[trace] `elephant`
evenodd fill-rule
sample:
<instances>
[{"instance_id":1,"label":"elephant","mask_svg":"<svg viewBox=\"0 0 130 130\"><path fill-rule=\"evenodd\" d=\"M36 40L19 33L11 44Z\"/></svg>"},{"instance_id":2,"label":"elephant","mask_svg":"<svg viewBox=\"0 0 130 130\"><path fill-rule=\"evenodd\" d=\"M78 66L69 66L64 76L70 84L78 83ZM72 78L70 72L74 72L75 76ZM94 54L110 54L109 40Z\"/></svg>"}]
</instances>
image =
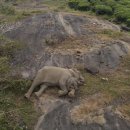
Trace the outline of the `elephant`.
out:
<instances>
[{"instance_id":1,"label":"elephant","mask_svg":"<svg viewBox=\"0 0 130 130\"><path fill-rule=\"evenodd\" d=\"M26 94L25 93L25 97L29 99L34 89L39 86L41 87L39 91L37 92L35 92L35 94L37 97L41 96L41 95L45 90L48 87L59 86L61 90L59 90L59 96L62 96L67 94L72 97L73 96L75 95L75 90L77 90L79 86L80 86L84 84L84 79L80 72L78 70L74 69L70 69L58 67L50 66L45 66L39 70L30 88Z\"/></svg>"}]
</instances>

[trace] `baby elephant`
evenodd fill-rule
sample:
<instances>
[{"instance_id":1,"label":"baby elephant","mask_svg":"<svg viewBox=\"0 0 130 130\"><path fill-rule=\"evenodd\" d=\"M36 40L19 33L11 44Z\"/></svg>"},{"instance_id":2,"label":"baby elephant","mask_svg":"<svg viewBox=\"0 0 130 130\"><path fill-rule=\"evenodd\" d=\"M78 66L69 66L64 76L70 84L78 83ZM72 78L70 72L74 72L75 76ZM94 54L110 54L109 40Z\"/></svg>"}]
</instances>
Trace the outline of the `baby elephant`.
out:
<instances>
[{"instance_id":1,"label":"baby elephant","mask_svg":"<svg viewBox=\"0 0 130 130\"><path fill-rule=\"evenodd\" d=\"M46 67L44 67L38 71L38 72L30 88L26 94L25 93L25 97L29 99L34 89L39 86L41 87L39 91L34 93L36 94L35 95L39 97L47 87L59 86L61 90L59 90L59 96L62 96L67 94L72 97L73 96L75 95L75 90L79 88L78 87L84 84L84 79L80 73L79 71L71 69L59 68L61 67L44 66Z\"/></svg>"}]
</instances>

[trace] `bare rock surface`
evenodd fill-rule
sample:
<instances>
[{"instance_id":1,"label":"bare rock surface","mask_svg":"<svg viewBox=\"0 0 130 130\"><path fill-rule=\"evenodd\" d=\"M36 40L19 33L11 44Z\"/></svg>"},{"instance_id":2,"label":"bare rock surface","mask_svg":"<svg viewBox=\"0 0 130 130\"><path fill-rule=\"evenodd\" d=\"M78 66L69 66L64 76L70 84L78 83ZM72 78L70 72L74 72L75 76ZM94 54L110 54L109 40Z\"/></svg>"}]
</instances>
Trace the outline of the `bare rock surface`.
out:
<instances>
[{"instance_id":1,"label":"bare rock surface","mask_svg":"<svg viewBox=\"0 0 130 130\"><path fill-rule=\"evenodd\" d=\"M75 130L119 130L123 129L124 130L128 130L130 129L130 125L129 121L123 118L118 114L114 112L111 106L99 109L96 111L89 113L89 115L84 122L84 118L82 121L76 122L72 119L71 115L71 111L77 107L81 107L82 103L81 103L78 105L73 107L71 106L73 105L68 102L67 101L52 97L49 98L47 95L45 95L39 99L40 107L43 111L41 112L45 113L39 118L37 124L36 122L35 130ZM72 116L75 116L75 117L72 118L77 118L76 117L76 114Z\"/></svg>"},{"instance_id":2,"label":"bare rock surface","mask_svg":"<svg viewBox=\"0 0 130 130\"><path fill-rule=\"evenodd\" d=\"M12 66L16 68L14 74L17 73L23 76L23 78L28 78L33 77L40 68L46 65L55 66L66 67L70 67L81 66L92 73L102 72L106 72L106 70L115 69L119 65L121 58L127 54L129 49L129 44L121 41L116 41L112 40L104 42L97 38L98 30L107 29L115 30L116 31L120 31L119 27L109 22L90 17L82 16L66 13L56 13L50 12L50 13L35 15L25 19L16 23L0 25L0 34L4 35L14 40L18 41L22 44L23 48L20 52L16 53L12 62Z\"/></svg>"}]
</instances>

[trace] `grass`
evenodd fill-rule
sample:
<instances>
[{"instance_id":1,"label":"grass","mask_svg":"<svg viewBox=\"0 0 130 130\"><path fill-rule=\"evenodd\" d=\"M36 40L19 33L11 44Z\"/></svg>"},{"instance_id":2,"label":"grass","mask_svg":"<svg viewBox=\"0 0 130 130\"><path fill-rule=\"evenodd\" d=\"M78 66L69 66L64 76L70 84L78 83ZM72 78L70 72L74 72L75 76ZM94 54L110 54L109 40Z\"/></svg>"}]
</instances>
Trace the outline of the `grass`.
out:
<instances>
[{"instance_id":1,"label":"grass","mask_svg":"<svg viewBox=\"0 0 130 130\"><path fill-rule=\"evenodd\" d=\"M34 126L34 122L37 117L37 113L35 111L33 107L33 104L25 100L23 97L28 88L31 84L31 81L27 80L21 79L18 77L13 79L13 78L1 76L1 75L6 74L8 75L11 68L10 67L10 58L14 58L13 57L14 52L22 48L21 47L20 45L17 41L13 41L1 35L0 38L0 76L2 77L0 80L0 129L3 130L20 130L24 128L22 127L27 127L31 130L32 128L30 127ZM120 96L124 98L129 99L130 95L130 60L130 56L123 60L124 61L119 69L111 74L107 74L103 75L100 74L96 75L92 75L88 73L84 73L85 81L85 85L81 88L80 95L82 98L87 97L94 96L92 95L100 94L100 96L93 100L93 99L89 100L86 105L80 106L79 113L77 114L81 115L81 118L88 114L89 113L107 105L115 100L120 99ZM0 13L0 17L2 17L2 19L0 19L0 23L2 24L6 22L11 22L19 20L27 17L34 14L44 13L41 11L32 10L24 11L19 11L16 9L12 9L13 13L3 12ZM42 4L49 6L50 10L56 11L69 10L67 6L66 1L60 0L45 0ZM105 29L101 31L99 35L106 37L109 37L113 39L117 39L123 36L124 35L120 32L114 31L107 29ZM130 117L130 105L129 103L127 104L121 105L119 110ZM46 41L46 43L51 45L54 43L51 41ZM103 80L102 78L108 78L108 81ZM105 16L104 14L104 17L111 18L110 16ZM82 13L86 13L84 12L80 12L80 14ZM72 12L75 10L71 10ZM16 2L19 3L19 1ZM11 9L10 6L9 9ZM79 13L78 10L77 13ZM12 6L14 5L9 5Z\"/></svg>"},{"instance_id":2,"label":"grass","mask_svg":"<svg viewBox=\"0 0 130 130\"><path fill-rule=\"evenodd\" d=\"M128 120L130 120L130 104L124 104L122 105L118 107L117 106L117 111L121 112L122 113L124 114L120 116L122 116L122 117Z\"/></svg>"},{"instance_id":3,"label":"grass","mask_svg":"<svg viewBox=\"0 0 130 130\"><path fill-rule=\"evenodd\" d=\"M87 123L85 122L90 123L96 123L100 124L100 125L105 123L105 120L102 112L101 111L105 106L105 105L111 101L111 96L103 94L97 94L93 96L89 98L88 98L83 101L82 102L79 106L74 107L71 112L71 118L74 124L75 123ZM94 115L94 113L97 113L97 115L100 110L100 114L97 116Z\"/></svg>"},{"instance_id":4,"label":"grass","mask_svg":"<svg viewBox=\"0 0 130 130\"><path fill-rule=\"evenodd\" d=\"M130 54L129 56L123 59L122 62L122 63L118 69L114 72L110 74L101 74L93 75L89 73L83 72L83 74L85 78L85 84L84 86L80 88L80 92L78 96L80 96L81 101L79 106L76 106L72 109L71 114L72 121L75 123L90 123L94 122L97 123L102 124L105 122L104 117L102 113L101 112L105 107L110 106L112 105L114 111L120 111L117 113L121 113L121 116L129 120L130 120L130 101L129 103L130 95ZM94 116L94 113L99 113L97 112L101 113L99 116ZM104 78L108 79L109 80L104 80Z\"/></svg>"},{"instance_id":5,"label":"grass","mask_svg":"<svg viewBox=\"0 0 130 130\"><path fill-rule=\"evenodd\" d=\"M56 7L60 9L66 8L67 6L67 2L64 0L44 0L43 4L47 5L51 7Z\"/></svg>"},{"instance_id":6,"label":"grass","mask_svg":"<svg viewBox=\"0 0 130 130\"><path fill-rule=\"evenodd\" d=\"M92 74L86 73L84 75L86 80L85 83L86 85L85 86L81 88L81 91L84 95L84 93L88 95L90 95L100 92L104 93L108 93L114 98L121 96L125 94L126 94L126 95L130 93L130 77L129 75L130 71L129 73L130 67L130 56L128 56L122 60L122 64L120 66L117 70L117 71L114 72L110 74L100 75L102 74L98 75L100 74L94 75L90 75ZM108 81L105 81L101 78L108 78Z\"/></svg>"},{"instance_id":7,"label":"grass","mask_svg":"<svg viewBox=\"0 0 130 130\"><path fill-rule=\"evenodd\" d=\"M33 107L33 105L32 103L27 101L27 100L23 98L23 96L19 94L20 95L14 95L16 94L11 91L7 90L3 90L5 91L0 91L0 122L0 126L1 130L22 130L26 128L29 130L33 129L33 127L38 115L37 114ZM18 90L17 93L19 92Z\"/></svg>"},{"instance_id":8,"label":"grass","mask_svg":"<svg viewBox=\"0 0 130 130\"><path fill-rule=\"evenodd\" d=\"M31 85L31 81L29 80L22 79L22 78L18 76L16 77L12 77L10 76L11 68L10 64L13 59L13 57L15 53L16 52L22 49L23 49L23 47L18 41L14 41L6 37L7 36L0 35L0 130L27 130L25 129L32 130L34 125L38 117L38 115L34 109L33 105L34 104L25 99L23 95L27 92L28 89Z\"/></svg>"},{"instance_id":9,"label":"grass","mask_svg":"<svg viewBox=\"0 0 130 130\"><path fill-rule=\"evenodd\" d=\"M17 41L12 40L6 37L7 36L0 35L0 44L1 42L0 47L0 56L5 56L9 58L13 58L13 54L17 51L23 48L22 45L23 44L21 44Z\"/></svg>"},{"instance_id":10,"label":"grass","mask_svg":"<svg viewBox=\"0 0 130 130\"><path fill-rule=\"evenodd\" d=\"M8 23L12 22L16 22L27 17L37 13L38 14L43 12L39 11L35 11L35 9L33 13L33 10L27 10L29 11L23 10L19 10L16 8L14 7L19 5L18 4L22 3L23 1L20 0L15 0L17 1L1 1L0 4L0 24ZM26 1L24 1L24 2L28 2Z\"/></svg>"},{"instance_id":11,"label":"grass","mask_svg":"<svg viewBox=\"0 0 130 130\"><path fill-rule=\"evenodd\" d=\"M104 29L102 30L101 30L100 34L105 35L106 35L111 38L116 39L117 39L123 36L123 33L119 31L115 31L110 29Z\"/></svg>"},{"instance_id":12,"label":"grass","mask_svg":"<svg viewBox=\"0 0 130 130\"><path fill-rule=\"evenodd\" d=\"M9 61L7 57L0 57L0 75L2 75L6 73L9 73L10 70Z\"/></svg>"}]
</instances>

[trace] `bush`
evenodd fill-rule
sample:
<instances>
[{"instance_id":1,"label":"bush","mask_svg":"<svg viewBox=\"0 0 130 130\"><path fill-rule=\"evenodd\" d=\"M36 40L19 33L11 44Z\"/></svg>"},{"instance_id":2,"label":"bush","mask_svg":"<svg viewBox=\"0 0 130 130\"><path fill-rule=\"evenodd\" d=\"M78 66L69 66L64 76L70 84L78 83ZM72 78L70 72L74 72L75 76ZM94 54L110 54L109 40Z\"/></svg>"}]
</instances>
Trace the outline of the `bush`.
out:
<instances>
[{"instance_id":1,"label":"bush","mask_svg":"<svg viewBox=\"0 0 130 130\"><path fill-rule=\"evenodd\" d=\"M130 18L129 20L128 18L126 23L129 28L130 26Z\"/></svg>"},{"instance_id":2,"label":"bush","mask_svg":"<svg viewBox=\"0 0 130 130\"><path fill-rule=\"evenodd\" d=\"M77 9L78 7L79 1L77 0L69 0L68 4L70 8L72 8Z\"/></svg>"},{"instance_id":3,"label":"bush","mask_svg":"<svg viewBox=\"0 0 130 130\"><path fill-rule=\"evenodd\" d=\"M87 11L91 9L90 4L90 3L83 1L81 1L78 5L78 9L82 11Z\"/></svg>"},{"instance_id":4,"label":"bush","mask_svg":"<svg viewBox=\"0 0 130 130\"><path fill-rule=\"evenodd\" d=\"M68 3L71 8L77 9L82 11L86 11L90 10L96 13L97 14L101 15L105 15L107 19L112 19L114 18L113 22L114 21L120 23L124 23L128 26L130 26L129 24L129 20L127 19L130 19L130 0L67 0L70 2Z\"/></svg>"},{"instance_id":5,"label":"bush","mask_svg":"<svg viewBox=\"0 0 130 130\"><path fill-rule=\"evenodd\" d=\"M125 10L121 9L123 10L117 12L115 15L117 21L120 22L126 22L128 18L129 20L130 17L130 13L129 12L130 10Z\"/></svg>"},{"instance_id":6,"label":"bush","mask_svg":"<svg viewBox=\"0 0 130 130\"><path fill-rule=\"evenodd\" d=\"M14 15L15 13L15 9L11 6L3 4L1 4L0 7L0 13L8 15Z\"/></svg>"},{"instance_id":7,"label":"bush","mask_svg":"<svg viewBox=\"0 0 130 130\"><path fill-rule=\"evenodd\" d=\"M103 4L109 6L114 9L114 8L117 4L115 0L105 0Z\"/></svg>"},{"instance_id":8,"label":"bush","mask_svg":"<svg viewBox=\"0 0 130 130\"><path fill-rule=\"evenodd\" d=\"M107 14L108 15L112 15L113 13L112 8L109 6L101 5L97 5L96 4L95 9L96 14L102 15Z\"/></svg>"}]
</instances>

